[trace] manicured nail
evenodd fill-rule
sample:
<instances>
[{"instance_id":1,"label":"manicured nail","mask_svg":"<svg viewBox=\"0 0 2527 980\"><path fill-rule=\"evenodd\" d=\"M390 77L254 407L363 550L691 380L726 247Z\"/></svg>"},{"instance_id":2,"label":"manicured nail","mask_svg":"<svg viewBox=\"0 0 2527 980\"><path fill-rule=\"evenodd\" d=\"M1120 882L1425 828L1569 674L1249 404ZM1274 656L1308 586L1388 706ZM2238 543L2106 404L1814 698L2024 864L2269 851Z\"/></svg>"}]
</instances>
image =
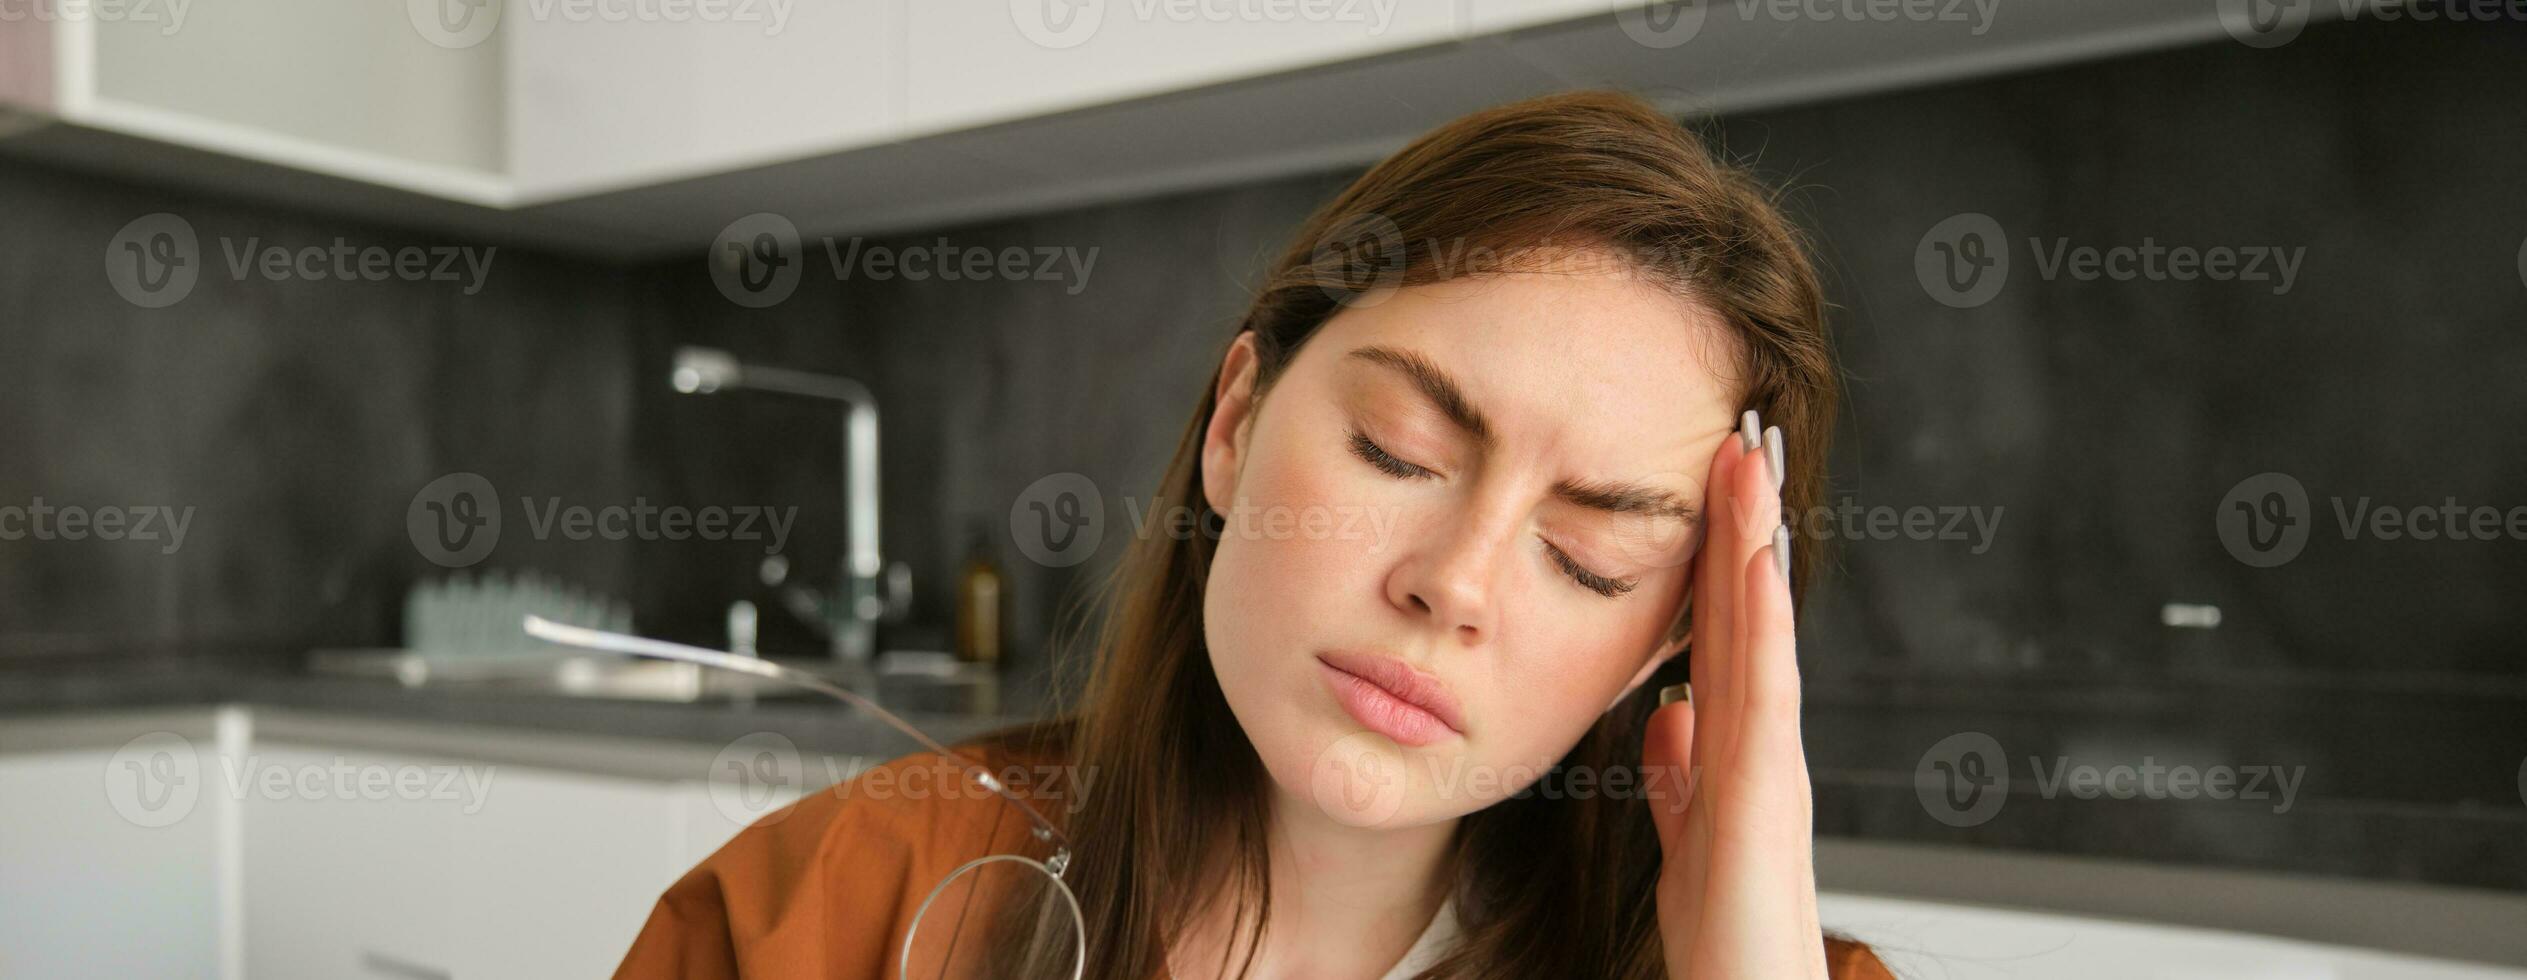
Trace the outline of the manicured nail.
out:
<instances>
[{"instance_id":1,"label":"manicured nail","mask_svg":"<svg viewBox=\"0 0 2527 980\"><path fill-rule=\"evenodd\" d=\"M1770 473L1777 488L1783 485L1786 472L1786 458L1781 431L1777 425L1769 428L1765 431L1763 439Z\"/></svg>"},{"instance_id":2,"label":"manicured nail","mask_svg":"<svg viewBox=\"0 0 2527 980\"><path fill-rule=\"evenodd\" d=\"M1691 688L1690 681L1669 686L1661 689L1659 696L1659 703L1661 707L1681 701L1690 704L1691 700Z\"/></svg>"},{"instance_id":3,"label":"manicured nail","mask_svg":"<svg viewBox=\"0 0 2527 980\"><path fill-rule=\"evenodd\" d=\"M1742 451L1752 451L1760 445L1761 422L1757 412L1751 409L1744 412L1741 418L1740 434Z\"/></svg>"},{"instance_id":4,"label":"manicured nail","mask_svg":"<svg viewBox=\"0 0 2527 980\"><path fill-rule=\"evenodd\" d=\"M1776 564L1785 582L1789 582L1791 557L1790 546L1790 530L1786 524L1776 528L1773 541Z\"/></svg>"}]
</instances>

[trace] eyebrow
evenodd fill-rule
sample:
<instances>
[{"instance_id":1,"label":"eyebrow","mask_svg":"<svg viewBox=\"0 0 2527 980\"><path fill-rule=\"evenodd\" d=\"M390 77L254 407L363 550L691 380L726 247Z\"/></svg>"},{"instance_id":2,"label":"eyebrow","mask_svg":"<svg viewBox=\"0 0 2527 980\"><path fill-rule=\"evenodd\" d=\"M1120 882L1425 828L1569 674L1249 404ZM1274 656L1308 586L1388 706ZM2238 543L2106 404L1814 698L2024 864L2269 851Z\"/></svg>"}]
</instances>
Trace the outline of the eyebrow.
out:
<instances>
[{"instance_id":1,"label":"eyebrow","mask_svg":"<svg viewBox=\"0 0 2527 980\"><path fill-rule=\"evenodd\" d=\"M1496 446L1495 432L1478 408L1463 392L1462 387L1426 356L1408 349L1371 345L1351 350L1347 357L1382 366L1401 374L1452 423L1473 437L1486 452ZM1698 511L1669 490L1641 484L1611 480L1574 481L1564 479L1553 486L1554 495L1579 506L1611 513L1677 517L1690 523L1699 521Z\"/></svg>"}]
</instances>

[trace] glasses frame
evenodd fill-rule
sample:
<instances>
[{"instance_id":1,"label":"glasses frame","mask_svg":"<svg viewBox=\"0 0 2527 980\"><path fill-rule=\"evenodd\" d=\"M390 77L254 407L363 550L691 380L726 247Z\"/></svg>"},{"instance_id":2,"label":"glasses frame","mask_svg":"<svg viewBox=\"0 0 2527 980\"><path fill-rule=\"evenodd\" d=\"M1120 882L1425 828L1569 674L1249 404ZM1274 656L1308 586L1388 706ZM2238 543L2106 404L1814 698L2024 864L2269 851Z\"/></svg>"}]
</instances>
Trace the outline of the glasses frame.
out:
<instances>
[{"instance_id":1,"label":"glasses frame","mask_svg":"<svg viewBox=\"0 0 2527 980\"><path fill-rule=\"evenodd\" d=\"M688 663L780 681L820 693L869 713L939 756L964 767L974 781L1012 805L1030 821L1032 836L1054 848L1051 856L1042 860L1015 854L991 854L965 863L940 880L918 908L913 920L916 926L949 884L967 872L997 862L1014 862L1041 872L1053 881L1062 899L1071 910L1079 962L1073 973L1074 980L1084 975L1086 942L1083 917L1077 898L1063 878L1070 861L1071 841L1031 804L1008 789L990 770L940 743L869 698L833 684L820 677L763 659L615 632L559 623L529 614L522 619L525 634L554 644L590 650ZM909 975L912 944L906 941L899 961L899 975Z\"/></svg>"}]
</instances>

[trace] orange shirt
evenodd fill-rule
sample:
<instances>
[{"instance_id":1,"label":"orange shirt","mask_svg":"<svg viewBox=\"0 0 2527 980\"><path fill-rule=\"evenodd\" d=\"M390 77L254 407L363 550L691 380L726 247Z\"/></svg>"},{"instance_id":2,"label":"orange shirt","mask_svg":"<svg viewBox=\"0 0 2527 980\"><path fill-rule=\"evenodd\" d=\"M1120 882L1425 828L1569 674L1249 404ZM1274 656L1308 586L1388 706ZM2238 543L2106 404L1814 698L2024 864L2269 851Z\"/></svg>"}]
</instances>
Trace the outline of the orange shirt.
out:
<instances>
[{"instance_id":1,"label":"orange shirt","mask_svg":"<svg viewBox=\"0 0 2527 980\"><path fill-rule=\"evenodd\" d=\"M888 978L894 976L901 936L933 886L966 861L998 852L1042 856L1025 819L997 797L966 780L961 767L925 752L898 759L764 817L700 863L664 893L616 973L617 980L736 980L808 980L812 978ZM1835 980L1894 980L1865 946L1829 940L1829 964Z\"/></svg>"}]
</instances>

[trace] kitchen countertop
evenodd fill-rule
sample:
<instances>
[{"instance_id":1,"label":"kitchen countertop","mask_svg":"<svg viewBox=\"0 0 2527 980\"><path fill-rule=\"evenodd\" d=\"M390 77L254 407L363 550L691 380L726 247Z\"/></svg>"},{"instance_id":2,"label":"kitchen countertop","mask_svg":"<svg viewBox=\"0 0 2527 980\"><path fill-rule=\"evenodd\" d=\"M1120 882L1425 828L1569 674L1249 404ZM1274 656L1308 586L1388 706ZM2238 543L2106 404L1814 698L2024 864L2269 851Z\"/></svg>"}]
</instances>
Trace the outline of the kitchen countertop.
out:
<instances>
[{"instance_id":1,"label":"kitchen countertop","mask_svg":"<svg viewBox=\"0 0 2527 980\"><path fill-rule=\"evenodd\" d=\"M763 699L751 704L723 701L683 703L599 699L454 687L404 687L384 680L271 672L199 671L179 668L122 672L23 671L0 674L0 722L236 704L279 710L279 715L403 723L406 727L445 726L523 733L631 738L716 750L748 735L778 733L803 751L885 759L922 750L919 744L872 716L820 698ZM935 739L951 744L1025 719L907 715L906 719Z\"/></svg>"}]
</instances>

